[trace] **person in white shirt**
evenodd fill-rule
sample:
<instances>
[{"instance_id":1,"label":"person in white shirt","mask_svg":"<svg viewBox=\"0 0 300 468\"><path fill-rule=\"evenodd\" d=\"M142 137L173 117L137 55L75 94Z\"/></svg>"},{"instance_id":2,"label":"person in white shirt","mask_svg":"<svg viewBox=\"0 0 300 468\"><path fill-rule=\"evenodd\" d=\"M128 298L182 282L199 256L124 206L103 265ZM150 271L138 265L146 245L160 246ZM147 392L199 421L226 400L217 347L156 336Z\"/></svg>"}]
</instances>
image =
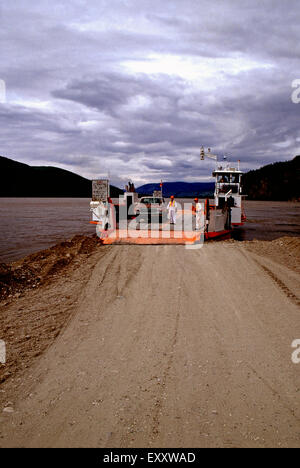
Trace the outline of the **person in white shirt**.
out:
<instances>
[{"instance_id":1,"label":"person in white shirt","mask_svg":"<svg viewBox=\"0 0 300 468\"><path fill-rule=\"evenodd\" d=\"M204 213L201 202L200 204L198 199L197 196L194 200L194 204L192 205L193 225L193 229L197 230L197 231L202 229L204 225L204 220L203 215L204 217Z\"/></svg>"},{"instance_id":2,"label":"person in white shirt","mask_svg":"<svg viewBox=\"0 0 300 468\"><path fill-rule=\"evenodd\" d=\"M203 230L204 232L204 212L202 204L197 200L196 205L196 230L199 231Z\"/></svg>"},{"instance_id":3,"label":"person in white shirt","mask_svg":"<svg viewBox=\"0 0 300 468\"><path fill-rule=\"evenodd\" d=\"M169 203L167 208L168 210L168 217L170 221L170 224L176 225L176 215L178 207L176 202L174 196L171 196L171 199Z\"/></svg>"}]
</instances>

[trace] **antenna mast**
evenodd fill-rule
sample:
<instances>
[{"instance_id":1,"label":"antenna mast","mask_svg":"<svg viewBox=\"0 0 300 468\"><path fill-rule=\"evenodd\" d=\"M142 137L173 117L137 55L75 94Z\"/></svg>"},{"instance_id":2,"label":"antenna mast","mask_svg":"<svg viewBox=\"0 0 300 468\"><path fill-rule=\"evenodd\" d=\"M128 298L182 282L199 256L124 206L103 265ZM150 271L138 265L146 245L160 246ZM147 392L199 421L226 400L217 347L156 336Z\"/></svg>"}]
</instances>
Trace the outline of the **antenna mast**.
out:
<instances>
[{"instance_id":1,"label":"antenna mast","mask_svg":"<svg viewBox=\"0 0 300 468\"><path fill-rule=\"evenodd\" d=\"M216 161L217 163L217 155L211 153L211 148L208 148L207 152L205 152L203 145L200 149L200 157L202 161L203 159L204 161L205 157Z\"/></svg>"}]
</instances>

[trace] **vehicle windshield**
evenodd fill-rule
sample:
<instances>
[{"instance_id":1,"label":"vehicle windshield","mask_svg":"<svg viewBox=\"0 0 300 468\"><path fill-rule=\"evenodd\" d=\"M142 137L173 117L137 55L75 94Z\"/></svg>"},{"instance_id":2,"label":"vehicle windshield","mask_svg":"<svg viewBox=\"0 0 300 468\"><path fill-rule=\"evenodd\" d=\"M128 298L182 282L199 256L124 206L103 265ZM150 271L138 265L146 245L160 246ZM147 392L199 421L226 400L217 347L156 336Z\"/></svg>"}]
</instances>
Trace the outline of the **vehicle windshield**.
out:
<instances>
[{"instance_id":1,"label":"vehicle windshield","mask_svg":"<svg viewBox=\"0 0 300 468\"><path fill-rule=\"evenodd\" d=\"M239 175L237 174L219 174L217 177L217 182L220 183L225 183L227 184L232 183L234 184L239 183Z\"/></svg>"},{"instance_id":2,"label":"vehicle windshield","mask_svg":"<svg viewBox=\"0 0 300 468\"><path fill-rule=\"evenodd\" d=\"M141 200L141 203L148 204L161 204L162 202L163 201L159 198L145 198Z\"/></svg>"}]
</instances>

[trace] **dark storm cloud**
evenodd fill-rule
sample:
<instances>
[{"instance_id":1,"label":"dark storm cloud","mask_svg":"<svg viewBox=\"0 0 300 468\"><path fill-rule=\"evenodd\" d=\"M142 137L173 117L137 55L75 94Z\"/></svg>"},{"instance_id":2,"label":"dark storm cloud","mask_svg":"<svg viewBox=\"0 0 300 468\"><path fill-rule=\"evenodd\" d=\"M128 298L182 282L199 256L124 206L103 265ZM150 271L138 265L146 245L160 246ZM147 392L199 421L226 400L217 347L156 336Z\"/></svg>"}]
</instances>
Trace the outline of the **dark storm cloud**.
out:
<instances>
[{"instance_id":1,"label":"dark storm cloud","mask_svg":"<svg viewBox=\"0 0 300 468\"><path fill-rule=\"evenodd\" d=\"M88 106L96 108L101 111L106 111L114 114L116 110L121 106L129 103L130 99L139 96L149 97L151 99L165 99L165 102L168 106L174 99L179 99L184 90L184 84L183 80L171 78L168 76L161 75L149 76L142 74L131 76L127 74L102 72L98 78L72 81L62 90L54 90L52 94L55 97L79 102Z\"/></svg>"},{"instance_id":2,"label":"dark storm cloud","mask_svg":"<svg viewBox=\"0 0 300 468\"><path fill-rule=\"evenodd\" d=\"M189 180L210 176L212 163L199 161L200 145L210 146L221 156L225 153L234 159L240 158L245 170L278 160L290 159L299 152L300 133L299 126L300 107L291 102L291 82L299 77L300 35L299 31L300 9L298 1L283 2L279 0L251 1L230 0L213 2L192 0L167 2L140 0L126 1L90 1L50 2L42 1L36 4L24 0L1 6L0 15L1 70L0 76L7 84L7 102L0 105L0 154L30 163L60 165L90 177L110 173L115 183L122 183L131 176L141 183L162 178L169 180Z\"/></svg>"}]
</instances>

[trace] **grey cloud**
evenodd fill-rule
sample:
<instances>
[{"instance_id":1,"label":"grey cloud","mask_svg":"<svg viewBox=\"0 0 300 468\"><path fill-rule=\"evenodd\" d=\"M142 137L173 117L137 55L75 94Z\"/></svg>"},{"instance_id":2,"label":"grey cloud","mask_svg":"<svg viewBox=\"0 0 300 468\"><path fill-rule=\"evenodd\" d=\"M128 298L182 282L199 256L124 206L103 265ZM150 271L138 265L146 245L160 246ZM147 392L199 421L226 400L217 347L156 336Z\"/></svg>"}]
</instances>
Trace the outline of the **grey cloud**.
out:
<instances>
[{"instance_id":1,"label":"grey cloud","mask_svg":"<svg viewBox=\"0 0 300 468\"><path fill-rule=\"evenodd\" d=\"M49 3L43 0L35 4L28 1L3 5L0 17L1 79L6 79L8 102L0 105L0 153L30 163L56 164L89 177L110 170L114 181L119 182L131 177L143 183L160 176L168 180L189 180L194 177L207 177L211 171L211 162L199 163L199 145L211 146L220 155L226 153L234 159L240 158L245 170L277 160L289 159L299 152L299 123L300 107L291 102L291 82L299 76L300 35L299 30L300 10L298 1L291 0L287 9L285 2L272 0L215 2L191 0L166 2L141 0L129 2L90 1L88 5L80 0ZM191 67L203 60L202 86L182 76L181 70L147 73L141 69L138 74L125 67L126 62L150 62L149 56L183 57ZM205 80L205 60L209 60L216 73ZM36 102L45 102L44 107L35 107Z\"/></svg>"}]
</instances>

